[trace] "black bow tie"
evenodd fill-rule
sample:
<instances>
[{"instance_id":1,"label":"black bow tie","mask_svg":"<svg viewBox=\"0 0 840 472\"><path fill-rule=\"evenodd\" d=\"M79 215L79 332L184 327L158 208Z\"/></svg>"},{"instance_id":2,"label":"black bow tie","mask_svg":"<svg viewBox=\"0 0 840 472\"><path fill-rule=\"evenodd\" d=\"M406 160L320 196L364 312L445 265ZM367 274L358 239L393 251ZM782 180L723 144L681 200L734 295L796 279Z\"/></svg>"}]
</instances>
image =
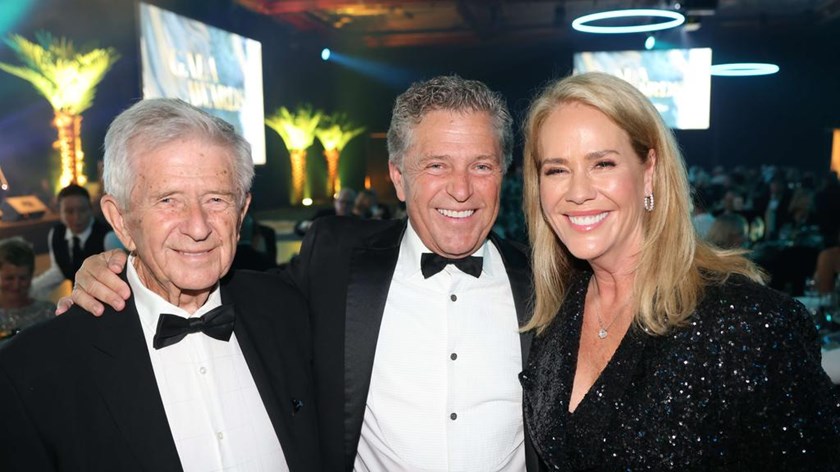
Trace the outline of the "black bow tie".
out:
<instances>
[{"instance_id":1,"label":"black bow tie","mask_svg":"<svg viewBox=\"0 0 840 472\"><path fill-rule=\"evenodd\" d=\"M176 315L163 313L159 317L156 332L153 341L153 348L158 349L172 345L182 340L187 334L201 332L218 340L229 341L233 331L235 315L233 305L227 304L215 308L198 318L185 318Z\"/></svg>"},{"instance_id":2,"label":"black bow tie","mask_svg":"<svg viewBox=\"0 0 840 472\"><path fill-rule=\"evenodd\" d=\"M421 270L424 278L428 278L443 270L446 265L453 264L462 271L477 278L480 276L483 264L482 257L474 256L470 256L458 259L447 258L434 253L423 253L421 256Z\"/></svg>"}]
</instances>

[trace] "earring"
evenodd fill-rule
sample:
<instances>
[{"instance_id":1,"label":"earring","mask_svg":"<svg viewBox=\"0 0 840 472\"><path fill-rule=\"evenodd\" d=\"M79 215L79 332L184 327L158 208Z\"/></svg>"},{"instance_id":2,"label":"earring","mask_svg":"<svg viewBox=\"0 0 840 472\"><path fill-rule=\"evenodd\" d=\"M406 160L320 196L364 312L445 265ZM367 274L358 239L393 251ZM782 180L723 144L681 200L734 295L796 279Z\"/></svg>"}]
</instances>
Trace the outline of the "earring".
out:
<instances>
[{"instance_id":1,"label":"earring","mask_svg":"<svg viewBox=\"0 0 840 472\"><path fill-rule=\"evenodd\" d=\"M654 207L654 196L652 192L651 194L645 195L644 198L644 206L645 210L649 212L653 211Z\"/></svg>"}]
</instances>

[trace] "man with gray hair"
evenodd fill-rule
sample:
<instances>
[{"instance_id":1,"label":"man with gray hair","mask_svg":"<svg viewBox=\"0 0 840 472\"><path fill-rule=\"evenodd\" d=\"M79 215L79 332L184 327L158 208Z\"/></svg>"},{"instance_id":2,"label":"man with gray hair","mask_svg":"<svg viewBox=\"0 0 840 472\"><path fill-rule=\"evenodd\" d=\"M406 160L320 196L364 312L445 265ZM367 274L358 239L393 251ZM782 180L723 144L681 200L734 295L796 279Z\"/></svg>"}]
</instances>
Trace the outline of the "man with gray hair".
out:
<instances>
[{"instance_id":1,"label":"man with gray hair","mask_svg":"<svg viewBox=\"0 0 840 472\"><path fill-rule=\"evenodd\" d=\"M406 203L408 221L382 221L328 218L317 219L305 236L299 256L284 275L307 297L312 327L320 431L326 471L519 471L536 469L536 457L526 443L522 419L522 391L517 377L528 354L530 335L518 331L529 315L530 273L526 252L490 234L498 213L501 182L512 155L512 120L502 97L480 82L453 76L443 76L416 83L396 99L388 136L390 175L400 199ZM78 274L74 300L95 311L103 308L90 294L118 308L122 303L121 286L105 265L121 266L121 258L114 254L91 258Z\"/></svg>"},{"instance_id":2,"label":"man with gray hair","mask_svg":"<svg viewBox=\"0 0 840 472\"><path fill-rule=\"evenodd\" d=\"M103 213L130 254L122 279L131 289L124 315L108 310L97 320L76 306L64 315L18 334L0 353L0 403L4 406L0 427L0 470L157 471L184 470L312 471L320 468L316 414L312 397L311 355L305 302L293 288L257 273L240 273L219 283L232 264L240 226L250 201L249 191L254 172L248 143L229 124L177 99L154 99L140 102L117 116L105 137Z\"/></svg>"}]
</instances>

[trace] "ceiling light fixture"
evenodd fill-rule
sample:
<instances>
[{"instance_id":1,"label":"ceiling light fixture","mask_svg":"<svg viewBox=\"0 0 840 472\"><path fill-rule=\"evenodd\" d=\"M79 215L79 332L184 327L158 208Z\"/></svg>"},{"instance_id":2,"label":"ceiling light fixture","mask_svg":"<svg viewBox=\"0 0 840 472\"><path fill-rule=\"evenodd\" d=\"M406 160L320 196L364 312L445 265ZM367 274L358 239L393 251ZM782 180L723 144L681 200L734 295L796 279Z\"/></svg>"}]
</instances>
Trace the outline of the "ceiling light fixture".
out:
<instances>
[{"instance_id":1,"label":"ceiling light fixture","mask_svg":"<svg viewBox=\"0 0 840 472\"><path fill-rule=\"evenodd\" d=\"M711 74L715 76L750 76L769 75L777 73L780 69L778 65L767 63L730 63L728 64L717 64L711 66Z\"/></svg>"},{"instance_id":2,"label":"ceiling light fixture","mask_svg":"<svg viewBox=\"0 0 840 472\"><path fill-rule=\"evenodd\" d=\"M655 9L627 9L609 11L585 15L573 20L572 25L573 29L583 32L601 34L636 33L664 30L682 25L685 21L685 16L677 11ZM636 18L640 19L663 18L667 20L655 23L641 23L633 25L615 26L597 26L589 23L604 20L615 19L618 18Z\"/></svg>"}]
</instances>

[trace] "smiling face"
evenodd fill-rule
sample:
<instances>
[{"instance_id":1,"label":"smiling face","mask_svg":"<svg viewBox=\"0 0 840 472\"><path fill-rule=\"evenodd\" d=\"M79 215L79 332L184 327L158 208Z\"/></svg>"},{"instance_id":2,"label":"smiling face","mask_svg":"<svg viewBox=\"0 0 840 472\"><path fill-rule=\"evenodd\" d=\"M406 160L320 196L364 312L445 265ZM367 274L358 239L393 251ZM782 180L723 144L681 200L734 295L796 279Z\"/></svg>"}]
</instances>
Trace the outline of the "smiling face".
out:
<instances>
[{"instance_id":1,"label":"smiling face","mask_svg":"<svg viewBox=\"0 0 840 472\"><path fill-rule=\"evenodd\" d=\"M436 109L426 114L414 128L411 146L404 155L401 169L390 163L390 175L400 200L405 202L410 223L427 248L440 255L452 258L460 258L472 254L484 243L498 214L500 190L503 172L501 166L502 150L490 116L482 112L463 113Z\"/></svg>"},{"instance_id":2,"label":"smiling face","mask_svg":"<svg viewBox=\"0 0 840 472\"><path fill-rule=\"evenodd\" d=\"M633 149L628 134L596 108L574 102L564 104L551 112L542 126L539 135L540 175L540 199L543 211L550 225L563 243L575 257L615 270L633 261L641 249L643 240L644 195L651 193L655 159L652 150L644 164Z\"/></svg>"},{"instance_id":3,"label":"smiling face","mask_svg":"<svg viewBox=\"0 0 840 472\"><path fill-rule=\"evenodd\" d=\"M7 262L0 265L0 297L7 308L15 308L27 305L29 301L29 291L31 284L33 272L32 267L24 266L18 266Z\"/></svg>"},{"instance_id":4,"label":"smiling face","mask_svg":"<svg viewBox=\"0 0 840 472\"><path fill-rule=\"evenodd\" d=\"M103 211L126 247L136 254L135 267L140 278L146 287L174 304L192 312L202 305L217 282L230 269L239 235L239 229L250 199L248 195L243 206L239 205L233 171L233 159L228 149L197 138L188 138L174 141L141 156L134 161L136 177L127 209L120 210L115 200L109 196L103 197Z\"/></svg>"}]
</instances>

